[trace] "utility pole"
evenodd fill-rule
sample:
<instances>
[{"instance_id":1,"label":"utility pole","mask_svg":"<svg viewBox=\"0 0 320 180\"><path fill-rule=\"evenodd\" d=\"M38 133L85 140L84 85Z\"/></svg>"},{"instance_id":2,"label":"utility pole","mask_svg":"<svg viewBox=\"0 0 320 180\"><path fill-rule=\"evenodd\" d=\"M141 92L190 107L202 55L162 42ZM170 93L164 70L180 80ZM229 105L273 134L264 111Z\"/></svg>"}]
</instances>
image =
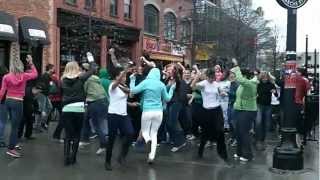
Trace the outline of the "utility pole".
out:
<instances>
[{"instance_id":1,"label":"utility pole","mask_svg":"<svg viewBox=\"0 0 320 180\"><path fill-rule=\"evenodd\" d=\"M314 53L314 78L318 77L317 76L317 51L315 48Z\"/></svg>"},{"instance_id":2,"label":"utility pole","mask_svg":"<svg viewBox=\"0 0 320 180\"><path fill-rule=\"evenodd\" d=\"M305 67L307 71L308 68L308 35L306 35L306 45L305 58Z\"/></svg>"}]
</instances>

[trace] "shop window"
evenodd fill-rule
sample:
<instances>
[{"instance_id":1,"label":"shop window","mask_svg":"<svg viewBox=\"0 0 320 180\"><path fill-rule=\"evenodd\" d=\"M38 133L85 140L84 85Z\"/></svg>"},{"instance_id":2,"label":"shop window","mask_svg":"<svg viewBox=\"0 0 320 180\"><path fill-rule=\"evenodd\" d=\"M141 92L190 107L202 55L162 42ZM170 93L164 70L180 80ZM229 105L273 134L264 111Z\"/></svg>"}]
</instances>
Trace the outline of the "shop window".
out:
<instances>
[{"instance_id":1,"label":"shop window","mask_svg":"<svg viewBox=\"0 0 320 180\"><path fill-rule=\"evenodd\" d=\"M164 35L166 39L170 39L171 40L176 39L176 18L174 14L170 12L170 13L165 14L164 19Z\"/></svg>"},{"instance_id":2,"label":"shop window","mask_svg":"<svg viewBox=\"0 0 320 180\"><path fill-rule=\"evenodd\" d=\"M117 16L118 14L118 1L116 0L110 0L110 16Z\"/></svg>"},{"instance_id":3,"label":"shop window","mask_svg":"<svg viewBox=\"0 0 320 180\"><path fill-rule=\"evenodd\" d=\"M96 1L97 0L85 0L85 9L95 9Z\"/></svg>"},{"instance_id":4,"label":"shop window","mask_svg":"<svg viewBox=\"0 0 320 180\"><path fill-rule=\"evenodd\" d=\"M77 4L77 0L65 0L65 3L71 5L76 5Z\"/></svg>"},{"instance_id":5,"label":"shop window","mask_svg":"<svg viewBox=\"0 0 320 180\"><path fill-rule=\"evenodd\" d=\"M128 19L131 19L131 14L132 10L131 7L132 9L132 4L131 0L124 0L124 17Z\"/></svg>"},{"instance_id":6,"label":"shop window","mask_svg":"<svg viewBox=\"0 0 320 180\"><path fill-rule=\"evenodd\" d=\"M144 31L147 33L155 35L158 35L159 31L159 11L152 5L146 5L144 8Z\"/></svg>"}]
</instances>

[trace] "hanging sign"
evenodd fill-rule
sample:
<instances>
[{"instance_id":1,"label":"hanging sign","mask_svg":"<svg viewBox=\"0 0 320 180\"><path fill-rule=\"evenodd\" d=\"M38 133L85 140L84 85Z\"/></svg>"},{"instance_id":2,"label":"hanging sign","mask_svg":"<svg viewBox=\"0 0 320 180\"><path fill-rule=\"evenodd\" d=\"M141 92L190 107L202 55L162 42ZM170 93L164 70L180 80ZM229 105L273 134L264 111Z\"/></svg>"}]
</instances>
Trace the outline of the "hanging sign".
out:
<instances>
[{"instance_id":1,"label":"hanging sign","mask_svg":"<svg viewBox=\"0 0 320 180\"><path fill-rule=\"evenodd\" d=\"M42 38L46 39L46 35L44 31L43 30L33 29L28 29L29 34L31 37L35 37Z\"/></svg>"},{"instance_id":2,"label":"hanging sign","mask_svg":"<svg viewBox=\"0 0 320 180\"><path fill-rule=\"evenodd\" d=\"M306 2L309 0L277 0L278 3L283 7L289 9L297 9L301 7L306 4Z\"/></svg>"}]
</instances>

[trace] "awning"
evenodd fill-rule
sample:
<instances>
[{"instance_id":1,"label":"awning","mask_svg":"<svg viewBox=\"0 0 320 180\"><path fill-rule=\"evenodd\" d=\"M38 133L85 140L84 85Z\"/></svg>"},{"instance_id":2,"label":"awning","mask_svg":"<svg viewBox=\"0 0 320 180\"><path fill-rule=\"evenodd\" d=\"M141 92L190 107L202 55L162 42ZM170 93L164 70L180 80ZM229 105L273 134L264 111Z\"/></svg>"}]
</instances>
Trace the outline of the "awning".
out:
<instances>
[{"instance_id":1,"label":"awning","mask_svg":"<svg viewBox=\"0 0 320 180\"><path fill-rule=\"evenodd\" d=\"M5 12L1 11L0 12L0 40L17 41L18 37L14 16L11 15Z\"/></svg>"},{"instance_id":2,"label":"awning","mask_svg":"<svg viewBox=\"0 0 320 180\"><path fill-rule=\"evenodd\" d=\"M179 56L165 53L157 52L151 52L150 55L150 59L157 60L169 61L174 62L183 62L183 56Z\"/></svg>"},{"instance_id":3,"label":"awning","mask_svg":"<svg viewBox=\"0 0 320 180\"><path fill-rule=\"evenodd\" d=\"M50 42L49 43L47 28L44 22L36 18L32 17L27 17L27 16L19 19L19 31L21 35L21 39L20 37L21 42L26 42L32 44L48 45Z\"/></svg>"}]
</instances>

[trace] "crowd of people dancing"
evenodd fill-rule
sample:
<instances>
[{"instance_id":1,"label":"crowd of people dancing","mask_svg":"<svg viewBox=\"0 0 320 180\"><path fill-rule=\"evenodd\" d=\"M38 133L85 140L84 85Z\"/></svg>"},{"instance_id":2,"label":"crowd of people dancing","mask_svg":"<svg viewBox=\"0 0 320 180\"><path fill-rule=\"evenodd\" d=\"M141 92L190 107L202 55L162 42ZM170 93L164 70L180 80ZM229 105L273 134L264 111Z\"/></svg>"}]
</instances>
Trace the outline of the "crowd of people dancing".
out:
<instances>
[{"instance_id":1,"label":"crowd of people dancing","mask_svg":"<svg viewBox=\"0 0 320 180\"><path fill-rule=\"evenodd\" d=\"M216 145L218 155L224 160L228 162L228 147L237 147L233 158L245 162L254 160L252 145L259 151L265 150L266 146L265 140L269 131L279 129L281 125L281 108L283 88L283 81L281 77L276 78L269 72L240 68L236 59L232 59L232 67L223 67L219 65L202 69L195 65L191 67L176 63L169 64L164 67L159 67L145 55L133 62L122 64L118 62L114 49L110 49L109 53L112 62L108 68L99 67L95 62L91 53L87 54L88 63L79 64L77 61L67 62L61 77L56 77L54 65L48 64L44 73L40 75L33 64L32 57L28 54L25 65L19 60L12 61L9 72L1 68L0 113L0 147L8 148L6 153L15 158L22 157L20 141L23 137L28 140L34 139L36 133L43 133L47 131L50 121L55 118L58 122L53 134L54 140L64 143L64 165L68 166L76 163L79 147L87 147L93 137L98 137L99 148L95 154L100 155L105 152L105 170L112 170L112 156L116 137L120 136L120 148L117 162L121 164L126 163L126 158L131 148L144 148L147 155L146 161L151 165L155 162L158 144L165 144L170 147L171 153L177 153L184 149L190 141L198 142L198 158L203 158L205 148ZM306 77L303 69L299 68L295 77L297 84L294 98L297 109L303 109L304 99L310 89L310 84ZM297 111L301 117L297 126L300 134L305 136L306 132L303 128L301 111ZM10 120L11 126L8 145L5 140L6 122Z\"/></svg>"}]
</instances>

